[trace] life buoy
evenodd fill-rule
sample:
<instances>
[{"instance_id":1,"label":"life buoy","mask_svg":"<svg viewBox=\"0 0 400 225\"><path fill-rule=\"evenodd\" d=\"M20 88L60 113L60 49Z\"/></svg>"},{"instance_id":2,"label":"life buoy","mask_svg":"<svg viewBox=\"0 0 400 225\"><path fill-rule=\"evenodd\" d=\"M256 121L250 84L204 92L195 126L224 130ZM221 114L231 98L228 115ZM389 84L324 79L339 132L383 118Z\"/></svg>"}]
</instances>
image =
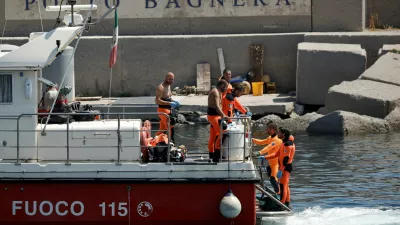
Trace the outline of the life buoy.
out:
<instances>
[{"instance_id":1,"label":"life buoy","mask_svg":"<svg viewBox=\"0 0 400 225\"><path fill-rule=\"evenodd\" d=\"M140 131L140 141L142 157L143 162L147 162L149 161L149 157L148 148L150 136L151 129L151 125L150 121L146 120L143 124L143 125Z\"/></svg>"}]
</instances>

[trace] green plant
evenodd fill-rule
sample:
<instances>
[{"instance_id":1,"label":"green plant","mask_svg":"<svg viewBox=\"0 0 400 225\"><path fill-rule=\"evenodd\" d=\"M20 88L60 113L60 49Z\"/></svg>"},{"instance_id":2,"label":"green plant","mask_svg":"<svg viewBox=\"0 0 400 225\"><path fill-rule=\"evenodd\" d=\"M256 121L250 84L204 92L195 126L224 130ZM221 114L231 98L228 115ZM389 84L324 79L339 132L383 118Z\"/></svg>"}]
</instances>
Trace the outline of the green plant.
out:
<instances>
[{"instance_id":1,"label":"green plant","mask_svg":"<svg viewBox=\"0 0 400 225\"><path fill-rule=\"evenodd\" d=\"M400 50L396 49L393 49L388 52L399 54L400 54Z\"/></svg>"}]
</instances>

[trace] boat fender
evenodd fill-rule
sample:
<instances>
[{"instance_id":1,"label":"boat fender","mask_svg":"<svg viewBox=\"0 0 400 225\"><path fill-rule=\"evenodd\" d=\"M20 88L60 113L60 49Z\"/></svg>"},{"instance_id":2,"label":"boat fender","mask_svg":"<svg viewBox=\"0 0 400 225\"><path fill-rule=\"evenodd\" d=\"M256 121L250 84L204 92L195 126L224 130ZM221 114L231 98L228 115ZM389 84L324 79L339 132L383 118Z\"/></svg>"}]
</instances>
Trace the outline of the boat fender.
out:
<instances>
[{"instance_id":1,"label":"boat fender","mask_svg":"<svg viewBox=\"0 0 400 225\"><path fill-rule=\"evenodd\" d=\"M220 210L220 213L226 218L232 219L233 218L237 217L240 213L242 208L239 200L232 192L230 188L228 191L222 199L219 206Z\"/></svg>"}]
</instances>

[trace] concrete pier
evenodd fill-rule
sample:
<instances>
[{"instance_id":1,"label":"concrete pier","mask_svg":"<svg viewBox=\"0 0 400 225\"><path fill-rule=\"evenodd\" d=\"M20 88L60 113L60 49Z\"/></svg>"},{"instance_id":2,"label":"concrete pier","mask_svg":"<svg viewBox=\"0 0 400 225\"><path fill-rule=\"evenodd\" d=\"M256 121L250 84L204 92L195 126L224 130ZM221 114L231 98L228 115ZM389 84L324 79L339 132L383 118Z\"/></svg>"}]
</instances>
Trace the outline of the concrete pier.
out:
<instances>
[{"instance_id":1,"label":"concrete pier","mask_svg":"<svg viewBox=\"0 0 400 225\"><path fill-rule=\"evenodd\" d=\"M103 113L140 113L140 114L120 116L123 118L158 119L156 112L158 107L155 103L155 96L147 96L145 97L132 97L107 99L105 98L98 101L80 101L82 105L88 104L92 105L94 110L98 110ZM280 94L265 94L262 96L244 95L239 98L242 105L247 106L254 115L275 114L285 116L290 115L294 108L294 103L297 97L293 96ZM208 96L204 95L191 95L187 96L173 96L173 99L179 101L181 105L178 111L197 111L206 113L207 107L207 100ZM149 113L154 113L150 115Z\"/></svg>"}]
</instances>

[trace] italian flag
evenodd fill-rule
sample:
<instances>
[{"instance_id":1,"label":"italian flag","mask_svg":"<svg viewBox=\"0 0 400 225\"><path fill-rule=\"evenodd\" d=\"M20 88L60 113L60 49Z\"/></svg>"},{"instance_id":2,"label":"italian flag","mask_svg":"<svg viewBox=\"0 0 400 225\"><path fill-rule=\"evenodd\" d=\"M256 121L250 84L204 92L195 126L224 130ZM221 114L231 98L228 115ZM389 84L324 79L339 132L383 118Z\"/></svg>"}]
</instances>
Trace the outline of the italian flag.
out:
<instances>
[{"instance_id":1,"label":"italian flag","mask_svg":"<svg viewBox=\"0 0 400 225\"><path fill-rule=\"evenodd\" d=\"M115 13L114 17L115 21L114 22L114 27L113 42L112 49L109 61L109 67L112 68L116 62L117 57L118 39L118 19L117 8L115 8Z\"/></svg>"}]
</instances>

